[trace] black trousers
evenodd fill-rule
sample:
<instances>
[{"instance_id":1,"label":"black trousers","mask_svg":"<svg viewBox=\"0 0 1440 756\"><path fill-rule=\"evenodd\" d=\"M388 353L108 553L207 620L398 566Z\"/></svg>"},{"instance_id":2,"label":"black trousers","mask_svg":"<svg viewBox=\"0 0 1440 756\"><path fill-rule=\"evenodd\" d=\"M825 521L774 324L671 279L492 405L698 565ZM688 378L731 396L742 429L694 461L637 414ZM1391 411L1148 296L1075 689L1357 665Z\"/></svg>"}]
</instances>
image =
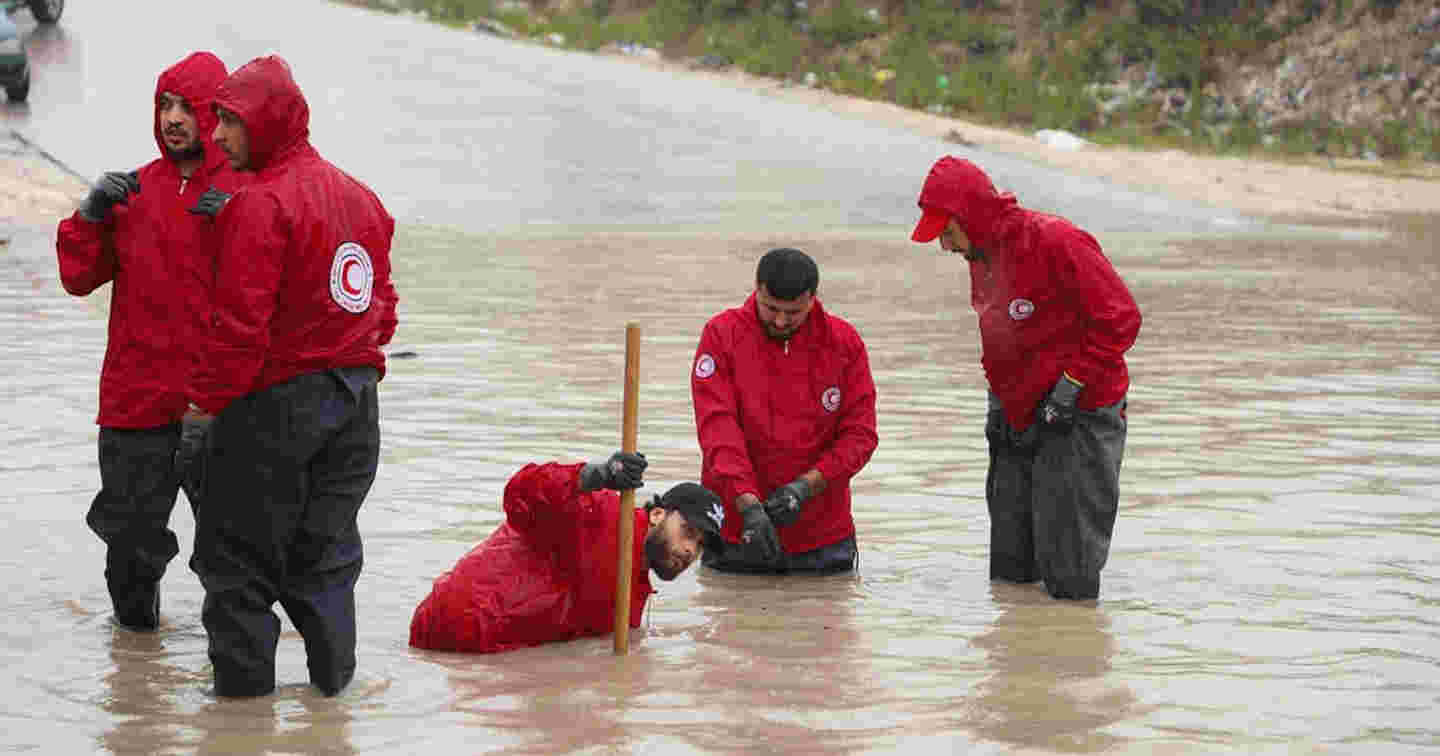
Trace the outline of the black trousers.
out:
<instances>
[{"instance_id":1,"label":"black trousers","mask_svg":"<svg viewBox=\"0 0 1440 756\"><path fill-rule=\"evenodd\" d=\"M792 573L833 574L852 571L858 563L858 551L856 538L851 536L834 543L809 551L796 554L782 553L777 561L767 562L753 556L743 544L732 544L727 542L722 550L716 551L706 550L702 552L702 565L724 572L759 574L785 574Z\"/></svg>"},{"instance_id":2,"label":"black trousers","mask_svg":"<svg viewBox=\"0 0 1440 756\"><path fill-rule=\"evenodd\" d=\"M993 410L986 429L990 452L986 494L991 521L990 578L1021 582L1043 580L1049 593L1056 598L1089 599L1098 597L1101 571L1106 563L1118 507L1120 470L1127 430L1124 401L1092 411L1077 410L1073 427L1064 431L1038 427L1016 439Z\"/></svg>"},{"instance_id":3,"label":"black trousers","mask_svg":"<svg viewBox=\"0 0 1440 756\"><path fill-rule=\"evenodd\" d=\"M106 545L106 565L104 573L117 621L131 627L153 630L158 624L159 583L169 563L178 553L178 539L168 525L177 497L180 482L173 465L181 428L174 424L146 429L100 428L98 446L101 486L85 518L88 525Z\"/></svg>"},{"instance_id":4,"label":"black trousers","mask_svg":"<svg viewBox=\"0 0 1440 756\"><path fill-rule=\"evenodd\" d=\"M275 685L275 657L281 625L271 606L278 600L304 640L311 683L331 696L351 681L355 670L356 625L354 591L364 559L357 514L376 476L380 442L375 369L354 368L307 374L236 400L213 421L206 456L206 478L197 517L196 542L191 564L206 590L201 619L207 632L217 696L255 696L270 693Z\"/></svg>"}]
</instances>

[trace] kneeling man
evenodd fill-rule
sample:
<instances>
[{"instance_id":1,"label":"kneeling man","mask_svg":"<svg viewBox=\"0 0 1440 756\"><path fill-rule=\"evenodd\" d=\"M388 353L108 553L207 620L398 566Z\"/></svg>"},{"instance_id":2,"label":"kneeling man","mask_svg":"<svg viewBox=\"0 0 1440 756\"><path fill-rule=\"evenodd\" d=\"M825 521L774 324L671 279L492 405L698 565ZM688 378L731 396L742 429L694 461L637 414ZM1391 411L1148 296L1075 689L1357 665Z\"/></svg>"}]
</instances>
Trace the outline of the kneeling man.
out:
<instances>
[{"instance_id":1,"label":"kneeling man","mask_svg":"<svg viewBox=\"0 0 1440 756\"><path fill-rule=\"evenodd\" d=\"M505 523L433 583L432 591L414 611L409 645L430 650L488 653L612 632L614 625L614 594L617 582L619 491L643 485L644 455L618 452L601 464L527 464L508 481L504 494ZM724 516L718 496L696 483L680 483L636 512L629 627L638 627L651 589L649 571L671 581L691 565L704 547L718 539Z\"/></svg>"}]
</instances>

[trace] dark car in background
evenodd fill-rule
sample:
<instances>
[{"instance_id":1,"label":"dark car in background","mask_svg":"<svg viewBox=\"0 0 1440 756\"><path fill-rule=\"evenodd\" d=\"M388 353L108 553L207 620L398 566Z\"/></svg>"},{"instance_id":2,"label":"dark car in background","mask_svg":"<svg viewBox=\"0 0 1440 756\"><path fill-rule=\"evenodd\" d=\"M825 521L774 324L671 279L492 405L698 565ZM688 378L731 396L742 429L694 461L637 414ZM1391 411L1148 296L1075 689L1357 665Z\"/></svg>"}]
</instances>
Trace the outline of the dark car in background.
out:
<instances>
[{"instance_id":1,"label":"dark car in background","mask_svg":"<svg viewBox=\"0 0 1440 756\"><path fill-rule=\"evenodd\" d=\"M0 0L0 8L4 9L7 14L13 13L17 8L24 7L29 8L37 23L54 23L58 21L64 9L65 0Z\"/></svg>"},{"instance_id":2,"label":"dark car in background","mask_svg":"<svg viewBox=\"0 0 1440 756\"><path fill-rule=\"evenodd\" d=\"M37 23L52 24L58 21L64 9L64 0L0 0L0 47L0 88L4 89L10 102L22 102L27 99L30 88L30 69L28 57L18 28L10 16L21 7L28 8Z\"/></svg>"}]
</instances>

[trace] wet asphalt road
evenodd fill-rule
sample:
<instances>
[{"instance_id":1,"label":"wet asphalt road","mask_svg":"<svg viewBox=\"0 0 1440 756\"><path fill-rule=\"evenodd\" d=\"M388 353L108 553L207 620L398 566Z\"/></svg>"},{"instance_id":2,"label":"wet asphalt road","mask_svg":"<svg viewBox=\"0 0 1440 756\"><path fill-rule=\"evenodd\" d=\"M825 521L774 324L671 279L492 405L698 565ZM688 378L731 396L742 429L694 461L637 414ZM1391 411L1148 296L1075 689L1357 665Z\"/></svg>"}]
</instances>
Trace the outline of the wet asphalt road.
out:
<instances>
[{"instance_id":1,"label":"wet asphalt road","mask_svg":"<svg viewBox=\"0 0 1440 756\"><path fill-rule=\"evenodd\" d=\"M611 59L517 42L316 0L258 0L242 3L213 0L108 2L72 0L59 26L37 29L25 10L17 14L34 59L35 79L29 105L5 110L6 122L86 177L139 164L157 155L147 127L157 73L195 49L211 50L233 68L257 56L275 53L288 59L311 105L313 141L326 156L376 188L398 220L478 231L599 226L765 229L826 229L902 225L911 221L919 183L935 157L948 153L974 158L1027 205L1066 215L1095 231L1231 231L1242 222L1234 213L1121 188L1106 181L1071 176L1009 156L993 154Z\"/></svg>"}]
</instances>

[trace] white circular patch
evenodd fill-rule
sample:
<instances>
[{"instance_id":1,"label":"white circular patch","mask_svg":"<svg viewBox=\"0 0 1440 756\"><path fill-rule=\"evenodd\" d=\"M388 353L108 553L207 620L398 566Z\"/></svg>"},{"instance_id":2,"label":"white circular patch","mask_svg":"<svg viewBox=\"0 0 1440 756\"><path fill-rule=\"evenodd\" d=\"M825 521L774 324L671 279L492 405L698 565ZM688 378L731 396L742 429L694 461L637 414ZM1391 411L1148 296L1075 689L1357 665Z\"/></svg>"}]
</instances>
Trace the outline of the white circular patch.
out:
<instances>
[{"instance_id":1,"label":"white circular patch","mask_svg":"<svg viewBox=\"0 0 1440 756\"><path fill-rule=\"evenodd\" d=\"M827 412L835 412L839 407L841 403L841 392L838 387L832 386L823 392L821 399L822 405Z\"/></svg>"},{"instance_id":2,"label":"white circular patch","mask_svg":"<svg viewBox=\"0 0 1440 756\"><path fill-rule=\"evenodd\" d=\"M1031 316L1035 310L1035 306L1033 302L1027 299L1021 298L1017 298L1010 302L1008 308L1009 316L1014 320L1023 320Z\"/></svg>"},{"instance_id":3,"label":"white circular patch","mask_svg":"<svg viewBox=\"0 0 1440 756\"><path fill-rule=\"evenodd\" d=\"M716 365L714 358L707 353L699 356L696 361L694 371L696 378L705 379L710 377L715 373Z\"/></svg>"},{"instance_id":4,"label":"white circular patch","mask_svg":"<svg viewBox=\"0 0 1440 756\"><path fill-rule=\"evenodd\" d=\"M353 242L346 242L338 247L335 254L330 275L330 292L333 300L343 309L352 313L360 313L367 310L371 302L374 274L372 263L367 251L360 245Z\"/></svg>"}]
</instances>

